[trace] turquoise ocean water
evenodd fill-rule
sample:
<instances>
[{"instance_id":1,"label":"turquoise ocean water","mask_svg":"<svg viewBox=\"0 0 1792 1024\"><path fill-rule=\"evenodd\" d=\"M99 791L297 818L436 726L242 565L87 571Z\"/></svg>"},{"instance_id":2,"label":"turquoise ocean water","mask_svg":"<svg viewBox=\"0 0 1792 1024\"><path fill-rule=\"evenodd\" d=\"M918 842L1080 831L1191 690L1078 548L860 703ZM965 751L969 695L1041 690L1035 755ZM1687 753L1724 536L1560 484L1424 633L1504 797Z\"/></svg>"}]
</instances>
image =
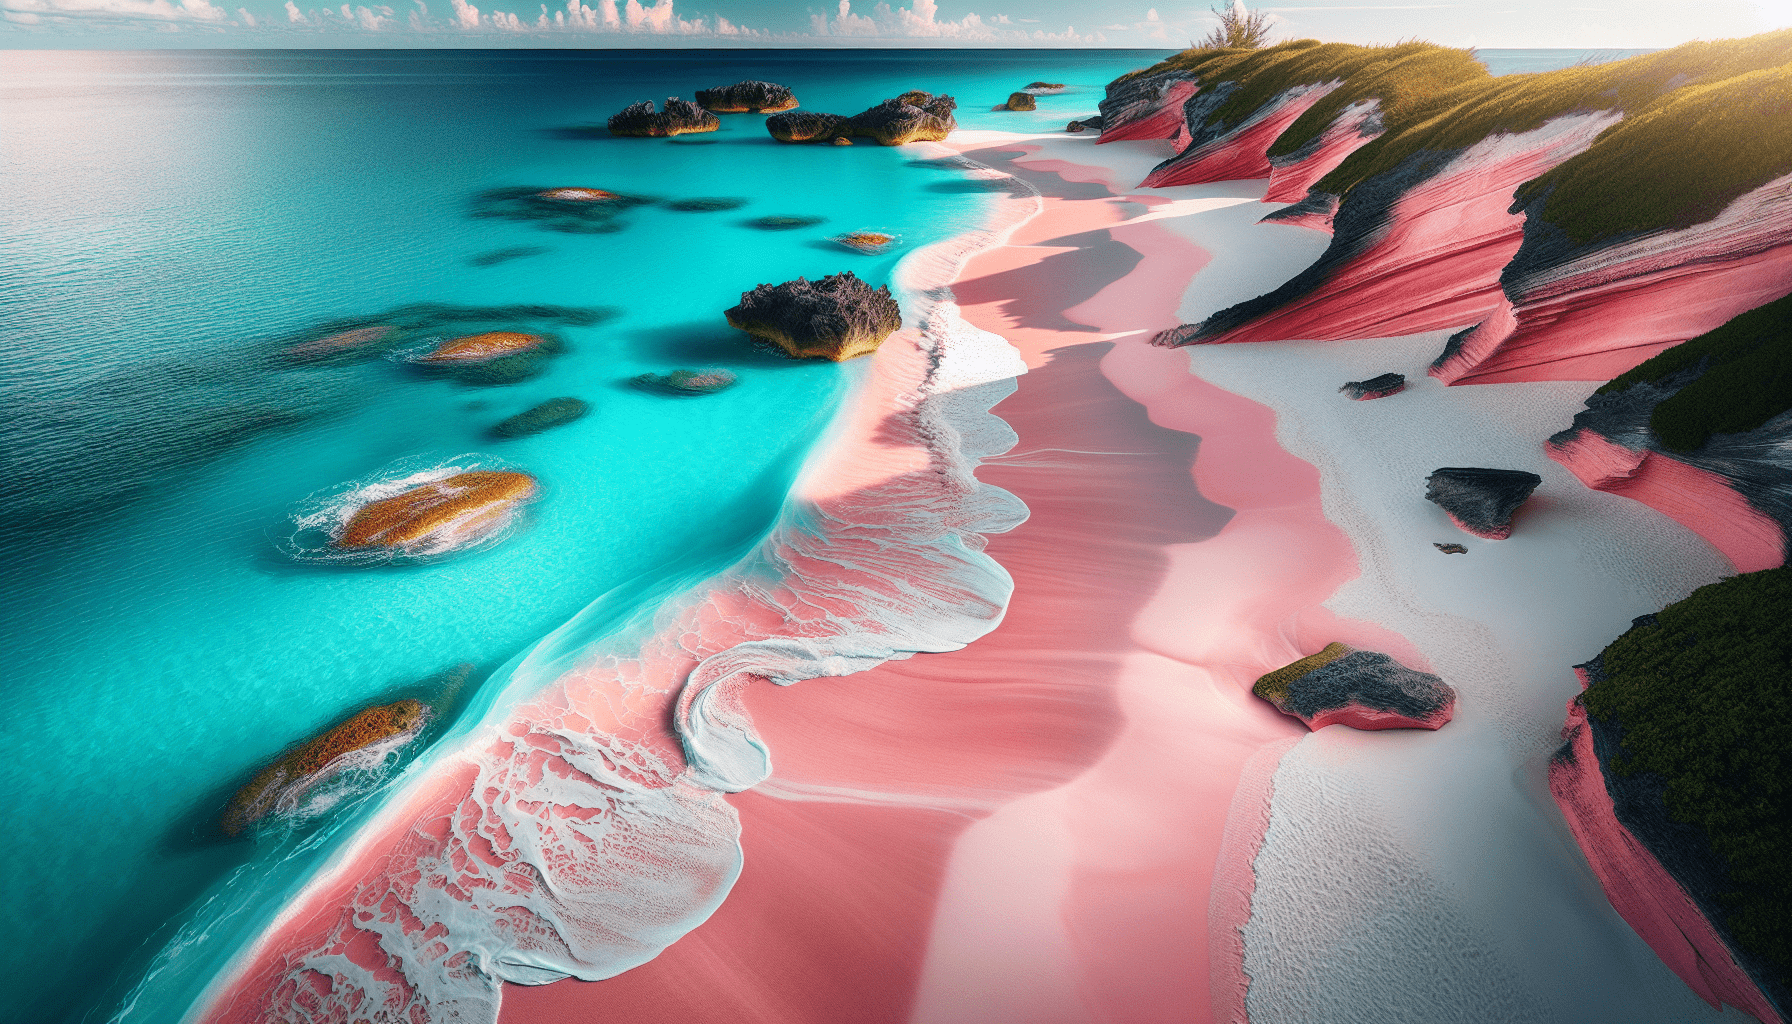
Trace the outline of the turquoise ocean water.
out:
<instances>
[{"instance_id":1,"label":"turquoise ocean water","mask_svg":"<svg viewBox=\"0 0 1792 1024\"><path fill-rule=\"evenodd\" d=\"M720 313L752 285L848 270L881 284L903 252L974 226L986 198L953 170L918 163L914 149L779 147L754 115L725 116L721 132L675 140L614 139L579 131L629 103L757 77L791 85L808 108L849 113L913 87L957 95L966 127L1036 127L1091 113L1107 80L1159 57L1149 52L12 52L0 60L0 325L12 356L0 369L0 639L5 647L0 789L13 857L0 878L0 928L31 948L30 967L0 987L0 1023L108 1019L148 964L187 978L150 987L128 1019L167 1020L182 1011L165 993L191 990L377 794L377 773L333 810L253 841L226 841L214 824L227 796L274 755L367 704L409 694L434 698L447 710L430 737L481 709L480 680L614 587L640 601L732 560L771 525L795 472L858 370L763 356L725 326ZM547 489L517 534L491 549L424 565L345 567L294 564L274 543L293 506L311 493L403 465L430 465L471 453L534 473ZM275 358L284 343L319 325L416 304L487 327L553 331L568 347L536 377L505 386L466 386L384 359L339 366L292 366ZM739 208L692 213L650 204L624 213L614 233L564 233L535 222L469 216L485 189L587 185L664 198L739 197ZM495 421L559 395L591 403L587 418L530 439L499 441L488 433ZM634 374L714 365L742 379L723 394L679 400L628 387ZM989 112L1012 91L1040 77L1073 86L1029 114ZM904 245L879 257L828 244L829 234L868 226L901 234ZM768 233L743 222L767 214L826 218L813 228ZM171 957L167 945L195 915L216 923ZM441 674L470 663L470 682L449 694Z\"/></svg>"}]
</instances>

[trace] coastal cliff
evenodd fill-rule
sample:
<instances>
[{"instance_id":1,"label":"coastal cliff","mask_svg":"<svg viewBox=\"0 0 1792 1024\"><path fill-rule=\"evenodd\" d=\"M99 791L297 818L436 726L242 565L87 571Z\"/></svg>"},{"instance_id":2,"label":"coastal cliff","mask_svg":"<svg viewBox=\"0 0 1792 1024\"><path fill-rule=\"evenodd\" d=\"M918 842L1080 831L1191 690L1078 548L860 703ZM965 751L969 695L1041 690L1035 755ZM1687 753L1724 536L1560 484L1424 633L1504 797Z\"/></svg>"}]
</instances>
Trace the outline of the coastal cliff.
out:
<instances>
[{"instance_id":1,"label":"coastal cliff","mask_svg":"<svg viewBox=\"0 0 1792 1024\"><path fill-rule=\"evenodd\" d=\"M1788 746L1784 673L1792 658L1792 570L1782 568L1726 579L1635 623L1595 659L1576 668L1586 690L1569 704L1562 748L1550 762L1550 789L1615 909L1681 978L1712 1005L1728 1002L1767 1024L1779 1024L1792 993L1792 893L1780 867L1792 845L1786 826L1787 794L1779 764Z\"/></svg>"},{"instance_id":2,"label":"coastal cliff","mask_svg":"<svg viewBox=\"0 0 1792 1024\"><path fill-rule=\"evenodd\" d=\"M1792 295L1731 319L1720 327L1666 351L1598 389L1569 427L1548 439L1547 452L1589 486L1642 501L1703 535L1743 573L1783 564L1792 534L1792 460L1785 455L1792 438L1792 384L1780 369L1792 340Z\"/></svg>"},{"instance_id":3,"label":"coastal cliff","mask_svg":"<svg viewBox=\"0 0 1792 1024\"><path fill-rule=\"evenodd\" d=\"M1374 338L1458 328L1431 371L1447 383L1607 378L1788 290L1792 265L1792 136L1792 30L1736 40L1693 44L1608 64L1492 79L1466 53L1420 44L1370 49L1302 41L1255 51L1193 50L1110 86L1110 104L1138 138L1144 125L1179 149L1143 182L1155 186L1251 177L1271 179L1265 200L1297 203L1269 219L1332 232L1331 244L1311 266L1273 291L1159 335L1159 344ZM1173 88L1183 93L1181 122L1166 124Z\"/></svg>"}]
</instances>

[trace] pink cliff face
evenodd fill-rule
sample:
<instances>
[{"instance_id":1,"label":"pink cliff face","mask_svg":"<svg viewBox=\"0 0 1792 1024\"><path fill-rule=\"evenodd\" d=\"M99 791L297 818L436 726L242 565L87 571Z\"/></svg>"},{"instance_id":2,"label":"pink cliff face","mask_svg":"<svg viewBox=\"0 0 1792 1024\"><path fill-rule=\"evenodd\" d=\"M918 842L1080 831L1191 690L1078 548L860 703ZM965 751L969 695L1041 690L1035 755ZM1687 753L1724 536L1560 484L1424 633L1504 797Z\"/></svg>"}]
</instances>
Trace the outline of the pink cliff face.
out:
<instances>
[{"instance_id":1,"label":"pink cliff face","mask_svg":"<svg viewBox=\"0 0 1792 1024\"><path fill-rule=\"evenodd\" d=\"M1763 1024L1782 1024L1782 1020L1740 967L1696 905L1675 880L1618 819L1596 757L1585 709L1578 698L1568 703L1563 735L1570 745L1549 764L1549 787L1572 833L1615 910L1657 954L1666 965L1714 1008L1725 1002L1750 1014Z\"/></svg>"},{"instance_id":2,"label":"pink cliff face","mask_svg":"<svg viewBox=\"0 0 1792 1024\"><path fill-rule=\"evenodd\" d=\"M1316 198L1322 205L1315 209L1292 213L1287 210L1277 211L1265 218L1264 222L1282 225L1308 228L1329 234L1333 232L1334 222L1340 203L1339 198L1330 194L1309 192L1306 198L1310 206Z\"/></svg>"},{"instance_id":3,"label":"pink cliff face","mask_svg":"<svg viewBox=\"0 0 1792 1024\"><path fill-rule=\"evenodd\" d=\"M1598 134L1617 120L1617 115L1601 112L1560 117L1524 135L1491 137L1471 147L1396 200L1384 227L1366 249L1333 272L1318 288L1209 341L1338 340L1401 336L1477 323L1503 300L1498 275L1522 243L1522 216L1507 213L1516 187L1587 148Z\"/></svg>"},{"instance_id":4,"label":"pink cliff face","mask_svg":"<svg viewBox=\"0 0 1792 1024\"><path fill-rule=\"evenodd\" d=\"M1479 529L1470 525L1452 514L1446 513L1453 524L1465 532L1486 540L1504 540L1509 538L1512 532L1510 524L1497 529Z\"/></svg>"},{"instance_id":5,"label":"pink cliff face","mask_svg":"<svg viewBox=\"0 0 1792 1024\"><path fill-rule=\"evenodd\" d=\"M1155 170L1140 184L1142 188L1270 177L1272 169L1266 151L1283 132L1308 109L1341 83L1333 82L1319 85L1298 87L1284 92L1254 112L1240 125L1218 138L1191 149L1184 149L1174 162Z\"/></svg>"},{"instance_id":6,"label":"pink cliff face","mask_svg":"<svg viewBox=\"0 0 1792 1024\"><path fill-rule=\"evenodd\" d=\"M1290 156L1269 158L1269 182L1263 202L1293 203L1305 198L1310 188L1337 167L1346 157L1381 134L1379 127L1371 123L1379 121L1379 101L1372 99L1346 107L1313 142Z\"/></svg>"},{"instance_id":7,"label":"pink cliff face","mask_svg":"<svg viewBox=\"0 0 1792 1024\"><path fill-rule=\"evenodd\" d=\"M1170 139L1186 133L1183 110L1183 105L1199 91L1199 86L1191 80L1172 84L1157 102L1127 110L1114 121L1104 121L1097 144L1126 140Z\"/></svg>"},{"instance_id":8,"label":"pink cliff face","mask_svg":"<svg viewBox=\"0 0 1792 1024\"><path fill-rule=\"evenodd\" d=\"M1700 534L1730 560L1739 574L1777 567L1785 562L1784 543L1779 523L1757 510L1721 476L1652 451L1627 449L1590 430L1581 427L1564 443L1551 443L1546 447L1550 457L1570 470L1588 487L1640 501Z\"/></svg>"},{"instance_id":9,"label":"pink cliff face","mask_svg":"<svg viewBox=\"0 0 1792 1024\"><path fill-rule=\"evenodd\" d=\"M1388 729L1415 729L1436 730L1453 719L1454 706L1452 702L1433 714L1420 718L1411 717L1392 711L1370 708L1353 702L1340 708L1326 710L1309 718L1302 718L1311 730L1316 731L1329 725L1340 724L1357 730L1372 731Z\"/></svg>"},{"instance_id":10,"label":"pink cliff face","mask_svg":"<svg viewBox=\"0 0 1792 1024\"><path fill-rule=\"evenodd\" d=\"M1679 231L1657 232L1597 250L1517 281L1486 318L1432 374L1450 384L1543 380L1610 380L1669 347L1712 330L1734 316L1785 295L1792 286L1792 176L1786 176L1739 197L1714 219Z\"/></svg>"}]
</instances>

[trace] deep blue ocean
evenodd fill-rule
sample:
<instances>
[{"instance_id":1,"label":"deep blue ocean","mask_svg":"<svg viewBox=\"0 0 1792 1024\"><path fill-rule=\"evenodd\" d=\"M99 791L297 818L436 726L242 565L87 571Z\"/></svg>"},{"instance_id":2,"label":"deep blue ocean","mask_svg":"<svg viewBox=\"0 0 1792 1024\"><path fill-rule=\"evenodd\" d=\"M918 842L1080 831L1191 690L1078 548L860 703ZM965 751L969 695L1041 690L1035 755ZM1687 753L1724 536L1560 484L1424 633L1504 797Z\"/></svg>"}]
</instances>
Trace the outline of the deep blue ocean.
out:
<instances>
[{"instance_id":1,"label":"deep blue ocean","mask_svg":"<svg viewBox=\"0 0 1792 1024\"><path fill-rule=\"evenodd\" d=\"M0 327L9 357L0 367L0 644L0 816L9 824L9 867L0 874L0 928L27 952L0 993L0 1024L110 1019L138 988L125 1020L168 1021L379 793L399 765L358 778L337 804L249 840L226 840L215 825L228 796L276 754L368 704L420 695L442 710L426 743L491 703L479 682L606 592L654 596L732 560L770 527L797 469L859 371L850 365L789 361L755 352L720 314L755 284L850 270L880 284L905 252L975 225L987 194L908 148L778 146L755 115L724 115L722 131L670 140L616 139L589 129L626 104L757 77L791 86L807 108L850 114L913 87L956 95L963 127L1034 130L1093 113L1106 81L1164 55L1153 51L812 51L43 51L0 54ZM546 488L519 530L492 548L419 566L321 566L293 562L278 546L296 505L319 490L466 457L527 470ZM295 366L279 353L331 325L396 316L554 333L567 348L526 380L497 386L430 377L395 359ZM668 200L736 198L729 210L640 205L593 234L542 221L473 216L490 190L587 186ZM494 423L554 396L588 401L590 416L534 438L497 440ZM634 375L709 366L739 374L733 390L688 400L630 387ZM1495 73L1573 64L1582 51L1483 51ZM851 253L826 239L862 227L896 233L903 244L880 256ZM1035 78L1068 84L1031 114L989 110ZM772 232L748 223L769 214L822 218L810 227Z\"/></svg>"}]
</instances>

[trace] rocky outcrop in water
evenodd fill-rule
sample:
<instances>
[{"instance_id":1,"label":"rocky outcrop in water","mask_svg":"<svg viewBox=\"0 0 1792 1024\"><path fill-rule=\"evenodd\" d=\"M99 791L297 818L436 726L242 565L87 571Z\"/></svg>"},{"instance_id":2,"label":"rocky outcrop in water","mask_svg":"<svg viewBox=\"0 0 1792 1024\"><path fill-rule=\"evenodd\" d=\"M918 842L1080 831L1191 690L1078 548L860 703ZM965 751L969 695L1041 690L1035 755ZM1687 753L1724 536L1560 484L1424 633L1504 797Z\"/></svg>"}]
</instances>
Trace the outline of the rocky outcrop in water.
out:
<instances>
[{"instance_id":1,"label":"rocky outcrop in water","mask_svg":"<svg viewBox=\"0 0 1792 1024\"><path fill-rule=\"evenodd\" d=\"M1034 96L1026 92L1016 92L1010 94L1006 102L999 108L1011 111L1034 111L1037 106Z\"/></svg>"},{"instance_id":2,"label":"rocky outcrop in water","mask_svg":"<svg viewBox=\"0 0 1792 1024\"><path fill-rule=\"evenodd\" d=\"M802 110L797 110L768 117L765 123L768 133L779 142L792 143L826 142L838 135L840 129L849 120L846 116Z\"/></svg>"},{"instance_id":3,"label":"rocky outcrop in water","mask_svg":"<svg viewBox=\"0 0 1792 1024\"><path fill-rule=\"evenodd\" d=\"M236 836L272 813L295 810L305 796L330 779L352 768L376 768L388 754L415 739L428 721L429 708L417 700L407 699L391 704L367 708L277 759L237 792L230 801L219 825L227 835Z\"/></svg>"},{"instance_id":4,"label":"rocky outcrop in water","mask_svg":"<svg viewBox=\"0 0 1792 1024\"><path fill-rule=\"evenodd\" d=\"M1479 468L1439 468L1428 477L1425 498L1444 510L1455 524L1465 531L1485 539L1500 540L1510 536L1513 516L1541 482L1540 475L1526 471Z\"/></svg>"},{"instance_id":5,"label":"rocky outcrop in water","mask_svg":"<svg viewBox=\"0 0 1792 1024\"><path fill-rule=\"evenodd\" d=\"M1319 652L1259 678L1251 692L1316 730L1335 723L1363 730L1398 728L1438 729L1452 718L1456 692L1435 675L1406 668L1384 653L1357 650L1341 643L1332 643Z\"/></svg>"},{"instance_id":6,"label":"rocky outcrop in water","mask_svg":"<svg viewBox=\"0 0 1792 1024\"><path fill-rule=\"evenodd\" d=\"M492 429L492 434L498 438L509 439L532 435L564 425L586 416L590 410L590 405L585 401L571 397L562 397L549 400L499 422Z\"/></svg>"},{"instance_id":7,"label":"rocky outcrop in water","mask_svg":"<svg viewBox=\"0 0 1792 1024\"><path fill-rule=\"evenodd\" d=\"M1040 81L1034 81L1025 86L1022 91L1036 95L1043 95L1059 93L1065 91L1066 87L1065 83L1055 83Z\"/></svg>"},{"instance_id":8,"label":"rocky outcrop in water","mask_svg":"<svg viewBox=\"0 0 1792 1024\"><path fill-rule=\"evenodd\" d=\"M773 113L797 108L799 102L788 87L758 80L747 80L728 86L696 91L695 96L697 106L716 113Z\"/></svg>"},{"instance_id":9,"label":"rocky outcrop in water","mask_svg":"<svg viewBox=\"0 0 1792 1024\"><path fill-rule=\"evenodd\" d=\"M650 373L639 375L631 379L631 384L640 389L657 393L685 396L712 394L728 389L738 382L737 375L722 369L691 370L679 369L662 375Z\"/></svg>"},{"instance_id":10,"label":"rocky outcrop in water","mask_svg":"<svg viewBox=\"0 0 1792 1024\"><path fill-rule=\"evenodd\" d=\"M331 540L331 547L341 551L379 549L398 554L436 554L472 544L509 524L519 507L539 494L538 482L526 473L477 469L421 484L389 497L367 502L354 511Z\"/></svg>"},{"instance_id":11,"label":"rocky outcrop in water","mask_svg":"<svg viewBox=\"0 0 1792 1024\"><path fill-rule=\"evenodd\" d=\"M664 110L656 111L653 101L641 101L608 118L607 127L611 134L619 136L644 137L667 137L690 133L716 131L720 125L719 119L712 113L695 104L680 98L667 98Z\"/></svg>"},{"instance_id":12,"label":"rocky outcrop in water","mask_svg":"<svg viewBox=\"0 0 1792 1024\"><path fill-rule=\"evenodd\" d=\"M889 335L901 327L900 311L887 286L874 289L848 271L811 282L802 278L776 285L762 285L742 294L740 304L725 312L729 325L776 345L793 358L819 358L839 361L874 352Z\"/></svg>"},{"instance_id":13,"label":"rocky outcrop in water","mask_svg":"<svg viewBox=\"0 0 1792 1024\"><path fill-rule=\"evenodd\" d=\"M1367 380L1348 382L1339 388L1340 392L1357 401L1372 400L1391 396L1402 392L1406 386L1406 377L1402 374L1391 372L1378 375Z\"/></svg>"}]
</instances>

